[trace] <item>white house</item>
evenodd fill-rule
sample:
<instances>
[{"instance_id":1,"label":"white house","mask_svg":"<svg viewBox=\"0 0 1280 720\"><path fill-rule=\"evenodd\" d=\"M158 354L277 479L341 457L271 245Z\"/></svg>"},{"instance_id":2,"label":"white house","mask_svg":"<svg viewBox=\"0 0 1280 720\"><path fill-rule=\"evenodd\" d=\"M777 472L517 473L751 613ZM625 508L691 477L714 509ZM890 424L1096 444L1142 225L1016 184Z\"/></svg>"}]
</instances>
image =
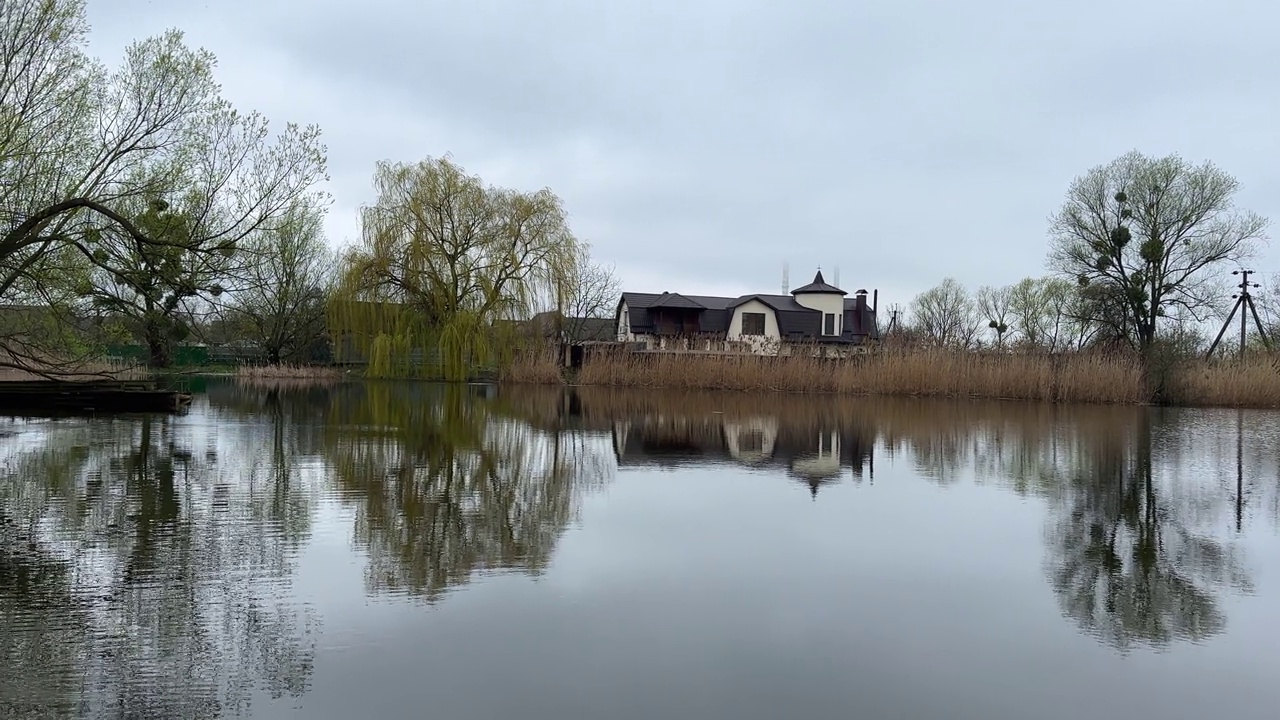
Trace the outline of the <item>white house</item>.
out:
<instances>
[{"instance_id":1,"label":"white house","mask_svg":"<svg viewBox=\"0 0 1280 720\"><path fill-rule=\"evenodd\" d=\"M841 354L862 348L880 338L876 318L876 295L868 306L866 290L858 290L851 299L845 291L826 283L819 270L812 283L791 291L789 295L752 294L736 298L687 295L675 293L623 293L617 308L617 338L619 342L635 343L647 350L740 351L762 354L791 354L801 347L815 347L815 352Z\"/></svg>"}]
</instances>

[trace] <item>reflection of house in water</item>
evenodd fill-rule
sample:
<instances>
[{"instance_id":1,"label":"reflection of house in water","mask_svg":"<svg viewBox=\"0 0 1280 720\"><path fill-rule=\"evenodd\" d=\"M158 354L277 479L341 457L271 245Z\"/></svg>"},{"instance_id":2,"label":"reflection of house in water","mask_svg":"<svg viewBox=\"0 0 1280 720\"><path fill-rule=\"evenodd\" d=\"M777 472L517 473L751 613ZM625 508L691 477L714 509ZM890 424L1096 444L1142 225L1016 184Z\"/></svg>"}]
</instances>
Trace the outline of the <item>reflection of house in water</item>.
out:
<instances>
[{"instance_id":1,"label":"reflection of house in water","mask_svg":"<svg viewBox=\"0 0 1280 720\"><path fill-rule=\"evenodd\" d=\"M819 486L837 482L846 471L854 481L861 481L864 471L871 480L874 466L874 432L868 428L815 419L808 423L781 424L777 418L768 416L728 417L721 413L699 417L653 415L617 419L613 425L613 441L619 467L636 466L675 467L700 464L732 464L762 468L784 468L790 476L807 484L815 496Z\"/></svg>"}]
</instances>

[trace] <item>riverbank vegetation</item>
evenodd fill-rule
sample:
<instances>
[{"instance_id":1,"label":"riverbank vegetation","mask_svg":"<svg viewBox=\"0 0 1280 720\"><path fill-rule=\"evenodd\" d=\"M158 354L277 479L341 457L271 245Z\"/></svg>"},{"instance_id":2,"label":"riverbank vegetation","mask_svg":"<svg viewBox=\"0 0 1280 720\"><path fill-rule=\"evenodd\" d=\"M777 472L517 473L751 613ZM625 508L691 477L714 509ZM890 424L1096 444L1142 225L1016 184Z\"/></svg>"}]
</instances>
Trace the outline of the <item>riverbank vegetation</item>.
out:
<instances>
[{"instance_id":1,"label":"riverbank vegetation","mask_svg":"<svg viewBox=\"0 0 1280 720\"><path fill-rule=\"evenodd\" d=\"M265 366L242 366L236 369L236 377L242 380L263 380L296 379L331 381L341 380L345 375L341 370L329 367L306 365L267 365Z\"/></svg>"},{"instance_id":2,"label":"riverbank vegetation","mask_svg":"<svg viewBox=\"0 0 1280 720\"><path fill-rule=\"evenodd\" d=\"M561 383L567 343L613 337L582 325L615 317L621 286L570 228L567 209L551 189L525 190L489 185L446 155L412 162L382 162L374 168L375 201L360 211L360 234L350 246L334 249L325 237L327 152L314 125L274 124L225 100L214 77L215 58L172 31L133 43L113 70L90 56L84 0L13 0L0 15L0 66L15 69L0 78L0 365L19 375L77 377L163 371L176 365L245 366L244 380L339 376L339 371L298 369L342 365L369 377ZM1133 152L1088 171L1073 181L1048 227L1048 276L970 291L953 277L878 318L884 341L875 352L842 362L790 357L772 359L590 353L576 381L600 385L1007 398L1086 402L1280 406L1280 384L1266 332L1280 316L1280 296L1263 290L1243 361L1207 360L1208 335L1228 308L1234 269L1258 251L1267 220L1233 205L1239 182L1210 163L1191 164L1174 155L1152 158Z\"/></svg>"},{"instance_id":3,"label":"riverbank vegetation","mask_svg":"<svg viewBox=\"0 0 1280 720\"><path fill-rule=\"evenodd\" d=\"M930 348L891 348L845 360L796 356L772 358L745 356L639 353L603 353L590 358L576 378L581 385L681 390L718 390L795 393L800 392L954 398L1012 399L1051 402L1119 404L1159 404L1280 408L1280 361L1266 355L1249 356L1244 363L1187 358L1163 371L1162 377L1152 377L1137 354L1092 352L1049 354L977 352Z\"/></svg>"}]
</instances>

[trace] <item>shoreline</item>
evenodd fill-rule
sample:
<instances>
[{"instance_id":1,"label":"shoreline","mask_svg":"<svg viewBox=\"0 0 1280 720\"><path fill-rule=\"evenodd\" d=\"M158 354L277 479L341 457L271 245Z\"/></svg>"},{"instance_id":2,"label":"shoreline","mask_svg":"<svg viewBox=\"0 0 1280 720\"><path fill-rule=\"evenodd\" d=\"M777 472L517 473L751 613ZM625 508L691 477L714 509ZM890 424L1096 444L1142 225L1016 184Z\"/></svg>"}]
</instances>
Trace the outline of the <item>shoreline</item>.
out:
<instances>
[{"instance_id":1,"label":"shoreline","mask_svg":"<svg viewBox=\"0 0 1280 720\"><path fill-rule=\"evenodd\" d=\"M603 353L587 358L580 369L564 378L549 358L526 358L516 363L500 380L519 383L667 391L719 391L803 396L894 397L975 400L1027 401L1050 404L1118 405L1136 407L1210 407L1236 409L1280 409L1280 356L1257 354L1242 361L1164 356L1146 365L1133 353L989 353L919 349L891 349L841 360L796 356L700 356L675 354Z\"/></svg>"}]
</instances>

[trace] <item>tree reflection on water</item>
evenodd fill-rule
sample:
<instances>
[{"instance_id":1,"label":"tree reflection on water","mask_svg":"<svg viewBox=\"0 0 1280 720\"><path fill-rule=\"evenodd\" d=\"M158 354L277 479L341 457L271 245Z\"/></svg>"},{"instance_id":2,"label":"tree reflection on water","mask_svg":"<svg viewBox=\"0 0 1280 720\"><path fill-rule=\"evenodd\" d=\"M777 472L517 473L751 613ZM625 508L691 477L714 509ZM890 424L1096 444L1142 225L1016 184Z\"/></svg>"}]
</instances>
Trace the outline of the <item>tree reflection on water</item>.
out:
<instances>
[{"instance_id":1,"label":"tree reflection on water","mask_svg":"<svg viewBox=\"0 0 1280 720\"><path fill-rule=\"evenodd\" d=\"M7 448L6 477L0 487L0 661L7 670L0 678L0 697L12 711L37 716L90 716L210 718L245 711L256 691L275 697L303 694L309 681L314 653L314 615L288 598L292 550L305 540L306 523L292 521L289 508L308 511L306 497L292 497L282 504L273 484L255 482L255 468L228 456L217 435L170 418L144 416L102 421L69 420L21 425ZM271 448L259 432L247 432L230 439L242 448L279 461L284 448Z\"/></svg>"},{"instance_id":2,"label":"tree reflection on water","mask_svg":"<svg viewBox=\"0 0 1280 720\"><path fill-rule=\"evenodd\" d=\"M255 696L298 697L309 688L319 619L293 588L296 554L308 542L322 498L352 510L351 539L364 556L366 592L432 601L488 572L543 573L587 494L609 482L618 469L714 463L740 471L776 474L824 503L828 486L874 484L877 464L906 463L915 482L991 484L1043 500L1047 508L1045 573L1065 618L1118 649L1207 640L1227 627L1222 596L1253 590L1238 538L1252 519L1280 516L1276 455L1280 418L1138 408L1072 408L1019 404L516 388L400 383L347 384L330 388L252 388L214 383L187 416L12 422L0 445L0 705L20 717L212 717L246 712Z\"/></svg>"},{"instance_id":3,"label":"tree reflection on water","mask_svg":"<svg viewBox=\"0 0 1280 720\"><path fill-rule=\"evenodd\" d=\"M546 567L559 536L573 520L583 493L606 481L614 468L601 443L581 433L557 428L541 431L501 402L480 402L466 386L372 384L335 399L325 451L345 498L356 506L355 539L370 556L366 576L371 591L403 592L431 600L482 571L519 570L536 576Z\"/></svg>"},{"instance_id":4,"label":"tree reflection on water","mask_svg":"<svg viewBox=\"0 0 1280 720\"><path fill-rule=\"evenodd\" d=\"M626 428L618 456L623 465L663 461L665 448L680 448L670 463L724 462L738 455L727 444L724 430L747 419L774 428L773 436L809 437L817 427L841 428L840 433L858 438L857 447L878 446L886 459L905 458L920 476L945 485L971 478L1042 498L1048 503L1046 573L1064 614L1086 632L1121 650L1140 645L1159 647L1178 640L1201 641L1225 630L1226 620L1219 598L1223 592L1252 592L1252 583L1236 538L1221 531L1224 512L1237 519L1251 496L1259 506L1277 502L1243 479L1246 463L1256 475L1265 464L1274 477L1274 457L1264 457L1267 432L1255 433L1247 451L1242 437L1225 438L1238 426L1196 411L868 398L768 398L691 393L678 398L626 391L583 391L584 413ZM1207 468L1231 469L1229 482L1211 483ZM1270 423L1273 431L1280 430L1280 417L1256 417L1254 425ZM842 459L844 465L861 466L856 456ZM1236 451L1250 456L1242 460L1238 479ZM1202 440L1213 432L1220 436L1214 444ZM1201 418L1193 429L1186 418ZM770 455L789 454L769 447Z\"/></svg>"}]
</instances>

